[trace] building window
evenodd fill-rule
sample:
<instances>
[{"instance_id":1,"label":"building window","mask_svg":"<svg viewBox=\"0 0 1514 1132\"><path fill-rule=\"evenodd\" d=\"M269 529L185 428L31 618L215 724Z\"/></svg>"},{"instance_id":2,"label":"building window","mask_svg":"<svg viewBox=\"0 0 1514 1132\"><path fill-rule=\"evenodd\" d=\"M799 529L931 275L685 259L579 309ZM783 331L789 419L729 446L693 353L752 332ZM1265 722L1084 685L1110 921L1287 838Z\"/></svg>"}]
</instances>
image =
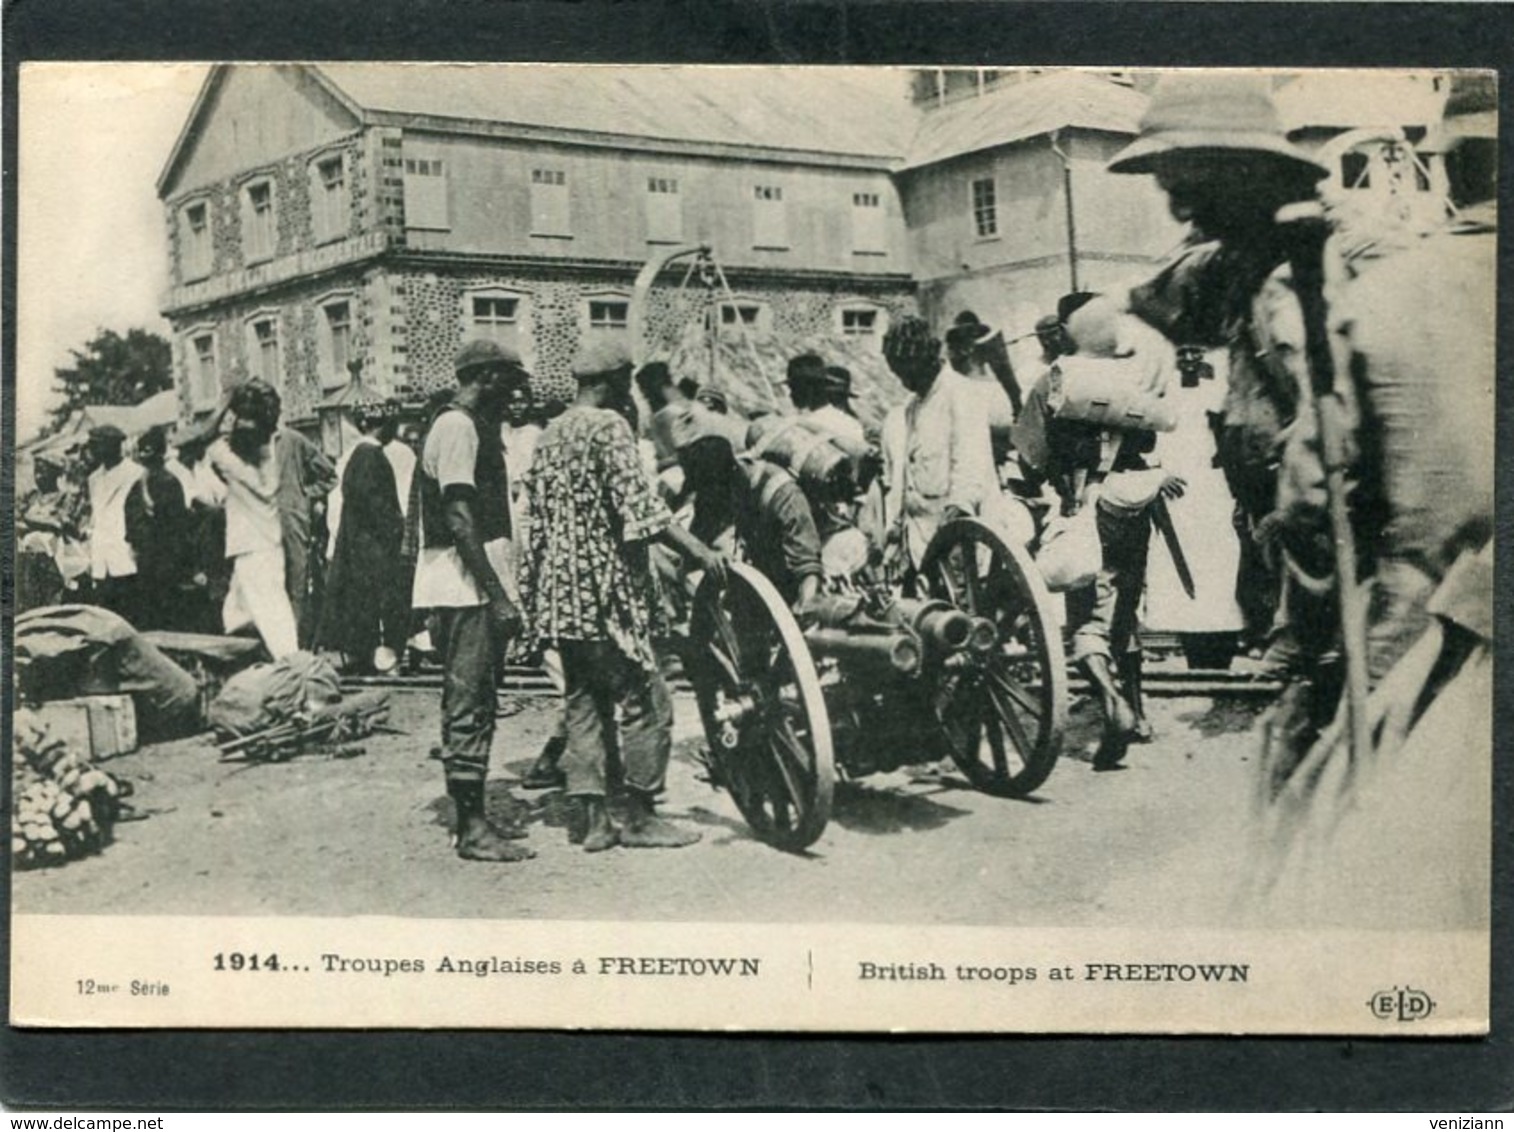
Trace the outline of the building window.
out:
<instances>
[{"instance_id":1,"label":"building window","mask_svg":"<svg viewBox=\"0 0 1514 1132\"><path fill-rule=\"evenodd\" d=\"M884 215L880 194L875 192L858 192L852 194L852 222L853 250L854 254L877 255L886 254Z\"/></svg>"},{"instance_id":2,"label":"building window","mask_svg":"<svg viewBox=\"0 0 1514 1132\"><path fill-rule=\"evenodd\" d=\"M623 300L591 299L588 304L588 323L591 330L626 330L628 325L629 301Z\"/></svg>"},{"instance_id":3,"label":"building window","mask_svg":"<svg viewBox=\"0 0 1514 1132\"><path fill-rule=\"evenodd\" d=\"M208 329L192 331L187 342L186 360L189 400L192 410L199 410L216 407L221 393L219 369L214 330Z\"/></svg>"},{"instance_id":4,"label":"building window","mask_svg":"<svg viewBox=\"0 0 1514 1132\"><path fill-rule=\"evenodd\" d=\"M531 171L531 235L566 237L571 237L570 221L569 192L565 171L558 169L537 168Z\"/></svg>"},{"instance_id":5,"label":"building window","mask_svg":"<svg viewBox=\"0 0 1514 1132\"><path fill-rule=\"evenodd\" d=\"M448 183L445 163L441 158L408 156L404 159L404 202L406 227L412 229L446 230L450 228L450 216L448 202Z\"/></svg>"},{"instance_id":6,"label":"building window","mask_svg":"<svg viewBox=\"0 0 1514 1132\"><path fill-rule=\"evenodd\" d=\"M350 206L344 157L340 153L316 160L311 167L311 199L313 234L317 243L341 238L347 234Z\"/></svg>"},{"instance_id":7,"label":"building window","mask_svg":"<svg viewBox=\"0 0 1514 1132\"><path fill-rule=\"evenodd\" d=\"M491 340L518 353L524 365L530 367L531 343L529 332L530 298L526 295L501 289L488 289L466 293L462 300L462 331L464 340L479 338Z\"/></svg>"},{"instance_id":8,"label":"building window","mask_svg":"<svg viewBox=\"0 0 1514 1132\"><path fill-rule=\"evenodd\" d=\"M675 178L653 176L647 179L646 212L648 243L676 243L682 241L682 206L679 181Z\"/></svg>"},{"instance_id":9,"label":"building window","mask_svg":"<svg viewBox=\"0 0 1514 1132\"><path fill-rule=\"evenodd\" d=\"M353 304L349 298L334 298L320 302L321 322L321 379L323 388L337 388L349 383L352 376L349 365L353 358Z\"/></svg>"},{"instance_id":10,"label":"building window","mask_svg":"<svg viewBox=\"0 0 1514 1132\"><path fill-rule=\"evenodd\" d=\"M771 329L771 321L769 309L762 303L743 300L721 302L719 306L719 322L722 330L736 330L740 328L757 333L764 333Z\"/></svg>"},{"instance_id":11,"label":"building window","mask_svg":"<svg viewBox=\"0 0 1514 1132\"><path fill-rule=\"evenodd\" d=\"M776 249L780 250L788 248L787 215L782 186L770 185L758 185L754 187L753 212L753 246L757 248Z\"/></svg>"},{"instance_id":12,"label":"building window","mask_svg":"<svg viewBox=\"0 0 1514 1132\"><path fill-rule=\"evenodd\" d=\"M273 184L269 179L247 183L243 190L243 252L244 262L253 263L272 258L276 248L277 228Z\"/></svg>"},{"instance_id":13,"label":"building window","mask_svg":"<svg viewBox=\"0 0 1514 1132\"><path fill-rule=\"evenodd\" d=\"M181 263L182 278L186 281L206 278L211 273L212 245L209 224L209 208L207 202L201 201L185 206L181 214L182 258Z\"/></svg>"},{"instance_id":14,"label":"building window","mask_svg":"<svg viewBox=\"0 0 1514 1132\"><path fill-rule=\"evenodd\" d=\"M978 238L994 237L998 234L996 202L996 188L994 178L974 179L971 184L971 198L974 226Z\"/></svg>"},{"instance_id":15,"label":"building window","mask_svg":"<svg viewBox=\"0 0 1514 1132\"><path fill-rule=\"evenodd\" d=\"M266 313L253 316L248 325L248 368L249 376L260 379L277 389L283 389L282 361L278 319L276 314Z\"/></svg>"},{"instance_id":16,"label":"building window","mask_svg":"<svg viewBox=\"0 0 1514 1132\"><path fill-rule=\"evenodd\" d=\"M882 308L866 303L842 305L836 309L836 328L843 337L880 341L888 325L887 312Z\"/></svg>"}]
</instances>

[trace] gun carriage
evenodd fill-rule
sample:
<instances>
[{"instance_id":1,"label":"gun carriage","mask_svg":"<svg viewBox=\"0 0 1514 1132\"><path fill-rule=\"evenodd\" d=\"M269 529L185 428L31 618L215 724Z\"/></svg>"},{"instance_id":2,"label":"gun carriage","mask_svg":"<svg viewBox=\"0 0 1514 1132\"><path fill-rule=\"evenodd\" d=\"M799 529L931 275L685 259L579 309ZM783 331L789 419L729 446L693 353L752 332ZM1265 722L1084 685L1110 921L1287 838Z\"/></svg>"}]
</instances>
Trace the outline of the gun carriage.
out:
<instances>
[{"instance_id":1,"label":"gun carriage","mask_svg":"<svg viewBox=\"0 0 1514 1132\"><path fill-rule=\"evenodd\" d=\"M734 565L724 586L707 579L696 592L690 622L689 668L709 744L712 776L731 796L758 836L781 849L800 851L817 840L828 822L835 781L950 757L975 788L1000 797L1024 797L1046 782L1060 754L1067 702L1065 666L1049 598L1028 556L973 518L944 524L931 543L918 572L904 581L866 580L823 595L798 621L768 579L746 565Z\"/></svg>"}]
</instances>

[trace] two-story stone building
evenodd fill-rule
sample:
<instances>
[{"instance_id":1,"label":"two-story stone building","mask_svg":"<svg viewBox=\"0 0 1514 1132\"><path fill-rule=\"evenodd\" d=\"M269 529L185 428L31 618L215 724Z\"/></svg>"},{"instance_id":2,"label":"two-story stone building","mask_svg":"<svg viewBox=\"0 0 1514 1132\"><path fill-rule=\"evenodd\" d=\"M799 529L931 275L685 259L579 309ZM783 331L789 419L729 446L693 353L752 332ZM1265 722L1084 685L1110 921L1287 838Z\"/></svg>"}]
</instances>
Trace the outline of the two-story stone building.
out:
<instances>
[{"instance_id":1,"label":"two-story stone building","mask_svg":"<svg viewBox=\"0 0 1514 1132\"><path fill-rule=\"evenodd\" d=\"M324 65L217 65L210 74L159 180L169 231L172 288L166 302L186 416L213 406L226 385L261 375L282 389L291 419L305 418L349 381L355 362L370 388L428 390L451 380L451 358L463 338L485 334L515 344L549 394L569 392L569 358L590 335L628 335L631 285L642 263L670 245L713 244L731 290L717 306L720 319L762 333L880 337L892 313L913 307L900 203L888 171L907 140L909 109L903 86L840 72L822 106L780 69ZM648 333L676 334L678 280L651 294Z\"/></svg>"}]
</instances>

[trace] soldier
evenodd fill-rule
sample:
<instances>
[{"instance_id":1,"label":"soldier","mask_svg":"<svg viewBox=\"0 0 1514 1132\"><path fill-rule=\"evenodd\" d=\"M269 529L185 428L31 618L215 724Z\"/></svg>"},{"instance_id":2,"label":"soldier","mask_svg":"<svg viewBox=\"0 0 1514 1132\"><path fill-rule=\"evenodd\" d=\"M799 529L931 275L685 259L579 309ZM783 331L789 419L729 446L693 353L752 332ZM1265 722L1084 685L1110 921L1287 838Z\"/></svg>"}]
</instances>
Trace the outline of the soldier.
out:
<instances>
[{"instance_id":1,"label":"soldier","mask_svg":"<svg viewBox=\"0 0 1514 1132\"><path fill-rule=\"evenodd\" d=\"M882 343L885 360L911 394L908 402L890 411L882 430L885 532L889 544L898 546L908 565L916 566L940 523L956 517L975 515L997 487L987 420L961 386L965 378L943 367L940 342L921 318L907 315L890 328Z\"/></svg>"},{"instance_id":2,"label":"soldier","mask_svg":"<svg viewBox=\"0 0 1514 1132\"><path fill-rule=\"evenodd\" d=\"M1324 466L1306 349L1305 299L1313 310L1314 283L1296 279L1291 261L1300 245L1293 226L1279 221L1279 210L1316 201L1316 185L1328 171L1284 139L1264 81L1241 75L1183 75L1158 84L1136 141L1110 163L1112 172L1154 174L1176 218L1192 225L1186 247L1153 279L1130 292L1131 309L1176 342L1230 348L1229 387L1219 430L1219 460L1257 538L1276 542L1288 581L1273 656L1309 679L1312 691L1293 700L1305 720L1284 726L1294 755L1301 754L1336 708L1340 678L1328 662L1338 644L1334 540L1327 516ZM1351 463L1350 517L1360 555L1347 569L1373 581L1366 642L1368 676L1380 679L1431 624L1430 595L1461 551L1481 547L1492 529L1492 245L1449 233L1424 237L1399 230L1375 239L1332 240L1325 246L1323 300L1327 301L1333 383L1321 405L1347 440L1331 455L1332 465Z\"/></svg>"},{"instance_id":3,"label":"soldier","mask_svg":"<svg viewBox=\"0 0 1514 1132\"><path fill-rule=\"evenodd\" d=\"M444 658L441 733L445 786L456 807L455 849L461 859L515 863L533 858L534 851L518 843L529 831L513 814L497 826L485 813L485 792L496 720L496 692L506 643L521 630L522 617L511 595L514 585L509 569L508 546L512 532L507 471L500 435L508 384L526 380L518 357L490 340L466 342L455 358L456 391L430 422L416 474L419 506L408 516L419 547L411 597L414 608L432 610L434 639Z\"/></svg>"}]
</instances>

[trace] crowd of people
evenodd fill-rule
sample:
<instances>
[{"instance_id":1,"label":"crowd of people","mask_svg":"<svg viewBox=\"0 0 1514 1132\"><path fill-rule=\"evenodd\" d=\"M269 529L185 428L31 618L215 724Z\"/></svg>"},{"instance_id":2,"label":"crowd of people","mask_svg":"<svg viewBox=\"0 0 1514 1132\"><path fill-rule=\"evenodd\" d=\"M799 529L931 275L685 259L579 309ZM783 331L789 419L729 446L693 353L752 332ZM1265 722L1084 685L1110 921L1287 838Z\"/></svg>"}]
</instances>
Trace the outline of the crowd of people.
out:
<instances>
[{"instance_id":1,"label":"crowd of people","mask_svg":"<svg viewBox=\"0 0 1514 1132\"><path fill-rule=\"evenodd\" d=\"M1179 76L1158 86L1138 139L1110 165L1113 172L1154 176L1190 237L1172 261L1128 291L1068 294L1035 327L1042 361L1022 382L999 334L967 310L938 331L913 314L893 321L882 354L907 396L871 429L856 417L851 374L810 352L789 361L785 412L742 418L723 395L653 361L636 369L623 346L596 344L573 358L574 401L539 406L520 356L493 341L467 341L455 358L456 385L435 397L408 443L392 403L358 409L360 436L335 467L302 435L281 425L278 394L257 380L235 388L221 414L192 431L147 433L128 459L118 430L99 428L89 437L87 492L63 469L38 461L36 489L17 512L43 541L86 538L90 597L142 627L254 629L275 658L305 646L337 653L356 671L392 669L423 622L442 665L441 754L461 858L508 862L530 859L526 828L484 812L501 666L510 647L541 657L563 697L560 726L523 781L525 787L561 786L577 805L570 836L586 850L691 845L699 836L656 813L671 750L672 703L659 654L699 577L722 576L732 558L756 564L802 618L824 583L823 548L833 536L863 534L873 561L906 578L942 524L970 515L1041 556L1052 588L1064 590L1070 658L1090 682L1105 721L1093 768L1115 770L1152 731L1143 711L1140 624L1154 530L1193 589L1173 520L1192 479L1162 460L1178 394L1226 369L1223 404L1199 441L1230 493L1239 566L1221 599L1239 605L1266 672L1289 680L1286 757L1269 762L1277 790L1330 726L1344 697L1343 654L1364 648L1373 681L1383 679L1430 623L1453 616L1464 652L1489 630L1441 588L1463 556L1484 554L1491 529L1491 443L1469 384L1492 377L1491 336L1469 295L1480 263L1474 224L1405 251L1450 300L1429 303L1405 283L1414 273L1374 240L1355 250L1325 242L1327 294L1305 273L1312 221L1279 221L1316 199L1325 168L1285 139L1264 87L1240 76ZM1344 639L1338 594L1370 587L1366 640ZM1333 507L1357 533L1352 561L1341 561Z\"/></svg>"}]
</instances>

